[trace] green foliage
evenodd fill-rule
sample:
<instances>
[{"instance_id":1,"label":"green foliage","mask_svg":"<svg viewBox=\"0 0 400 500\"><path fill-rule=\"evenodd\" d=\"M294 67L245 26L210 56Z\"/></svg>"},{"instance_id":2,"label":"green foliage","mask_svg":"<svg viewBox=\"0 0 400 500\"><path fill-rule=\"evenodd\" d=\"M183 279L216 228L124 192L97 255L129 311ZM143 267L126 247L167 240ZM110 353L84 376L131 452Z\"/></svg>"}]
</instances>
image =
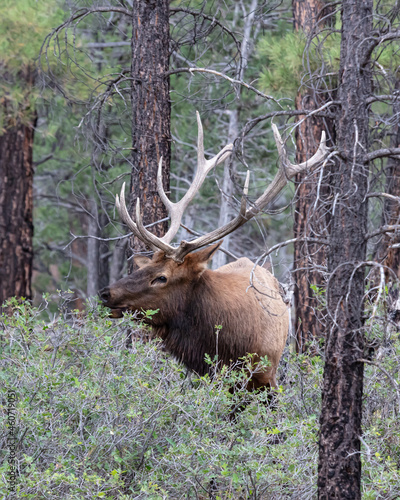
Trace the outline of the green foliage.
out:
<instances>
[{"instance_id":1,"label":"green foliage","mask_svg":"<svg viewBox=\"0 0 400 500\"><path fill-rule=\"evenodd\" d=\"M0 7L0 55L2 64L6 65L8 70L18 71L23 66L32 64L37 59L40 48L46 35L58 24L62 22L65 12L60 8L60 4L55 0L47 1L43 2L35 0L2 0Z\"/></svg>"},{"instance_id":2,"label":"green foliage","mask_svg":"<svg viewBox=\"0 0 400 500\"><path fill-rule=\"evenodd\" d=\"M54 25L62 21L64 13L56 0L41 2L34 0L3 0L0 5L0 132L6 127L13 126L16 122L29 123L35 115L36 105L39 89L35 85L36 62L39 55L40 48L45 37Z\"/></svg>"},{"instance_id":3,"label":"green foliage","mask_svg":"<svg viewBox=\"0 0 400 500\"><path fill-rule=\"evenodd\" d=\"M0 416L3 439L6 431L5 394L10 388L17 393L16 424L18 440L18 498L71 498L207 499L211 491L219 499L260 498L313 498L316 493L318 423L323 369L322 356L287 355L281 371L282 383L277 393L274 409L266 405L266 394L247 393L244 388L250 370L234 371L225 368L214 377L189 376L184 368L160 350L158 341L139 342L140 326L130 315L119 321L109 319L106 311L93 307L84 318L79 313L67 313L68 303L64 301L51 323L41 319L48 311L46 303L37 310L24 302L10 301L8 312L0 317L0 385L2 393ZM375 366L367 366L363 447L363 498L396 497L399 493L400 434L396 414L397 399L389 380ZM382 362L391 376L398 378L400 344L398 340ZM0 492L6 495L7 449L3 447L0 453ZM248 404L234 421L228 418L232 408ZM135 340L127 349L128 330ZM238 389L232 394L227 390L234 385Z\"/></svg>"},{"instance_id":4,"label":"green foliage","mask_svg":"<svg viewBox=\"0 0 400 500\"><path fill-rule=\"evenodd\" d=\"M340 37L338 33L332 33L324 39L324 44L320 43L319 38L315 37L310 45L306 47L307 40L303 32L295 32L291 30L278 34L267 34L260 39L257 49L259 59L264 68L260 78L260 87L269 92L273 92L276 97L294 97L301 86L306 74L312 74L320 68L322 59L325 62L325 72L337 72L339 68L340 44Z\"/></svg>"},{"instance_id":5,"label":"green foliage","mask_svg":"<svg viewBox=\"0 0 400 500\"><path fill-rule=\"evenodd\" d=\"M277 92L281 95L285 95L288 91L292 95L297 90L303 72L302 59L305 46L305 41L304 37L301 33L289 32L283 37L277 37L271 34L264 36L260 41L258 45L258 55L264 62L262 73L260 79L260 84L261 88Z\"/></svg>"}]
</instances>

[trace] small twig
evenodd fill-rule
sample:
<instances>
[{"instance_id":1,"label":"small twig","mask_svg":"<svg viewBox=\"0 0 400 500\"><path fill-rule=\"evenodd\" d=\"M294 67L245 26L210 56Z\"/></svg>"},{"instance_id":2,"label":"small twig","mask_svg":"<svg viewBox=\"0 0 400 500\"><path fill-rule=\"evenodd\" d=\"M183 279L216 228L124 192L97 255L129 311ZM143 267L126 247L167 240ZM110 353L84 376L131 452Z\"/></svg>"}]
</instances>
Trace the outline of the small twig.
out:
<instances>
[{"instance_id":1,"label":"small twig","mask_svg":"<svg viewBox=\"0 0 400 500\"><path fill-rule=\"evenodd\" d=\"M49 154L44 157L43 157L39 160L35 162L33 162L34 166L36 167L46 162L54 157L54 154L52 153L50 154Z\"/></svg>"},{"instance_id":2,"label":"small twig","mask_svg":"<svg viewBox=\"0 0 400 500\"><path fill-rule=\"evenodd\" d=\"M372 361L362 358L361 358L356 361L372 365L379 369L380 370L385 374L395 391L399 402L400 404L400 395L397 382L388 372L388 371L378 364Z\"/></svg>"},{"instance_id":3,"label":"small twig","mask_svg":"<svg viewBox=\"0 0 400 500\"><path fill-rule=\"evenodd\" d=\"M191 9L180 7L170 7L169 11L171 15L178 13L183 13L191 15L194 17L201 17L209 21L213 24L218 26L225 32L232 37L239 52L240 52L240 43L235 36L234 33L225 26L217 19L214 16L212 17L205 14L203 12L195 11Z\"/></svg>"},{"instance_id":4,"label":"small twig","mask_svg":"<svg viewBox=\"0 0 400 500\"><path fill-rule=\"evenodd\" d=\"M297 237L299 238L294 238L283 242L273 246L268 251L263 254L261 258L265 258L276 250L277 250L282 247L289 245L289 244L302 241L312 243L319 243L325 245L329 245L329 241L326 239L307 237Z\"/></svg>"},{"instance_id":5,"label":"small twig","mask_svg":"<svg viewBox=\"0 0 400 500\"><path fill-rule=\"evenodd\" d=\"M71 231L70 233L73 238L65 247L61 248L56 248L63 251L67 249L72 243L78 239L89 239L89 238L104 242L107 242L121 240L131 237L133 234L132 232L116 237L103 238L91 235L74 235ZM149 228L155 225L169 220L169 217L166 217L166 218L156 221L145 226L147 228Z\"/></svg>"},{"instance_id":6,"label":"small twig","mask_svg":"<svg viewBox=\"0 0 400 500\"><path fill-rule=\"evenodd\" d=\"M366 454L369 461L371 458L371 450L367 443L365 441L362 437L363 436L358 436L360 441L364 446L366 449Z\"/></svg>"}]
</instances>

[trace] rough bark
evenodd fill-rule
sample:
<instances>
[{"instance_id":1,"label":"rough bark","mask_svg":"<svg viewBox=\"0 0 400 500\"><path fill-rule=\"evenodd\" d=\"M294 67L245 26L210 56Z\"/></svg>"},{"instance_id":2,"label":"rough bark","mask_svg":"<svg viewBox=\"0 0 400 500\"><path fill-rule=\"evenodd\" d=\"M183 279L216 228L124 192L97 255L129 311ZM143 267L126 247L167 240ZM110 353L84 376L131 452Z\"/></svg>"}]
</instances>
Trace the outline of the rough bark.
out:
<instances>
[{"instance_id":1,"label":"rough bark","mask_svg":"<svg viewBox=\"0 0 400 500\"><path fill-rule=\"evenodd\" d=\"M6 96L0 104L1 121L0 138L0 305L7 299L14 296L32 299L31 285L33 254L33 220L32 216L33 208L33 173L32 150L36 117L35 111L29 108L29 103L23 103L16 114ZM28 67L18 75L19 80L29 92L34 82L34 72Z\"/></svg>"},{"instance_id":2,"label":"rough bark","mask_svg":"<svg viewBox=\"0 0 400 500\"><path fill-rule=\"evenodd\" d=\"M309 33L315 29L320 17L322 8L323 8L324 4L321 0L292 0L293 15L294 27L295 31L302 30L307 33Z\"/></svg>"},{"instance_id":3,"label":"rough bark","mask_svg":"<svg viewBox=\"0 0 400 500\"><path fill-rule=\"evenodd\" d=\"M170 119L169 78L164 77L169 67L169 0L135 0L133 4L132 39L131 89L132 107L132 172L130 213L135 216L136 199L140 198L144 225L167 217L167 212L158 195L156 183L158 164L161 157L163 158L163 181L165 192L169 191L170 145ZM158 236L164 235L168 227L168 222L163 222L152 227L152 232ZM142 242L132 239L131 246L135 253L147 250Z\"/></svg>"},{"instance_id":4,"label":"rough bark","mask_svg":"<svg viewBox=\"0 0 400 500\"><path fill-rule=\"evenodd\" d=\"M311 286L324 287L325 283L324 275L321 271L326 265L326 250L324 246L302 240L299 238L325 236L320 226L327 226L327 213L320 214L321 200L317 200L317 192L319 187L319 198L326 198L328 189L325 177L320 183L319 172L315 172L304 179L305 174L299 174L296 178L297 192L294 222L294 237L299 239L294 245L294 276L296 285L294 290L295 312L296 348L298 352L307 352L310 340L324 336L325 327L323 319L325 313L321 310L321 306ZM323 120L316 117L312 118L303 122L297 129L296 138L297 150L296 159L298 163L305 161L314 154L318 146L322 130L327 128ZM317 107L315 101L311 95L297 95L296 104L297 109L306 107L311 110Z\"/></svg>"},{"instance_id":5,"label":"rough bark","mask_svg":"<svg viewBox=\"0 0 400 500\"><path fill-rule=\"evenodd\" d=\"M324 276L319 270L326 265L326 254L325 247L299 240L294 245L294 277L296 286L294 291L295 307L295 316L296 348L298 352L306 352L310 339L322 337L324 329L323 319L324 313L321 309L321 305L311 287L313 285L319 287L324 285ZM299 174L296 178L297 195L295 211L294 230L294 238L315 237L321 236L319 226L327 226L327 214L321 214L321 201L317 199L317 190L321 199L328 195L328 183L323 179L319 186L319 172L307 176L305 181L306 174ZM303 116L298 117L300 124L296 130L297 162L304 162L313 155L318 146L322 130L332 129L332 124L314 115L305 121ZM320 19L322 12L325 16L327 12L324 8L324 3L317 0L293 0L293 15L295 31L303 30L307 36L311 36L323 27ZM298 94L295 101L296 109L307 109L311 111L317 108L323 104L323 94L317 97L312 89L306 90L302 89Z\"/></svg>"},{"instance_id":6,"label":"rough bark","mask_svg":"<svg viewBox=\"0 0 400 500\"><path fill-rule=\"evenodd\" d=\"M330 242L328 260L329 282L327 292L327 306L331 324L326 344L326 355L320 423L318 487L318 499L360 499L361 469L360 446L364 363L359 361L363 356L364 342L363 331L364 295L364 263L366 256L367 208L368 166L364 162L364 156L368 150L368 111L366 100L371 91L371 77L368 65L361 63L367 59L367 42L372 30L372 0L346 0L342 2L341 55L338 96L341 104L336 125L338 154L337 163L332 175L335 204L332 213Z\"/></svg>"}]
</instances>

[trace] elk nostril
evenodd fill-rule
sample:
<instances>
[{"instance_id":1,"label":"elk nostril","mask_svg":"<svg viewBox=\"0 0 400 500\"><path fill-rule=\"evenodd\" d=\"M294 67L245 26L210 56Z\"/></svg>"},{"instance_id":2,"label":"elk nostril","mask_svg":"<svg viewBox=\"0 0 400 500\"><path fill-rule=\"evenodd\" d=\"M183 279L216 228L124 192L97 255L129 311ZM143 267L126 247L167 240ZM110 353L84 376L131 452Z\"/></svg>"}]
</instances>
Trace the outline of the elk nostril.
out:
<instances>
[{"instance_id":1,"label":"elk nostril","mask_svg":"<svg viewBox=\"0 0 400 500\"><path fill-rule=\"evenodd\" d=\"M98 294L100 298L103 302L107 302L109 300L110 296L110 291L109 287L106 287L102 289L98 292Z\"/></svg>"}]
</instances>

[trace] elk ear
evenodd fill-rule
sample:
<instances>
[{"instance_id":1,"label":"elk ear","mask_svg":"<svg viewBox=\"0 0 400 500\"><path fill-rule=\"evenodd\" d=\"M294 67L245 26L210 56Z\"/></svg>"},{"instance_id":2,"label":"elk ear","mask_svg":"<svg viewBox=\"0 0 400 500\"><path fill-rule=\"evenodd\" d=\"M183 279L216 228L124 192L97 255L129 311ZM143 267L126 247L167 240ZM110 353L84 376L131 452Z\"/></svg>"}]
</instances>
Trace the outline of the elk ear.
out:
<instances>
[{"instance_id":1,"label":"elk ear","mask_svg":"<svg viewBox=\"0 0 400 500\"><path fill-rule=\"evenodd\" d=\"M133 259L136 265L139 269L151 263L151 259L147 257L138 255L139 256L135 256Z\"/></svg>"},{"instance_id":2,"label":"elk ear","mask_svg":"<svg viewBox=\"0 0 400 500\"><path fill-rule=\"evenodd\" d=\"M199 264L203 264L205 269L206 267L208 262L221 245L223 243L223 239L221 241L214 245L212 245L192 254L192 255L195 259L195 261Z\"/></svg>"}]
</instances>

